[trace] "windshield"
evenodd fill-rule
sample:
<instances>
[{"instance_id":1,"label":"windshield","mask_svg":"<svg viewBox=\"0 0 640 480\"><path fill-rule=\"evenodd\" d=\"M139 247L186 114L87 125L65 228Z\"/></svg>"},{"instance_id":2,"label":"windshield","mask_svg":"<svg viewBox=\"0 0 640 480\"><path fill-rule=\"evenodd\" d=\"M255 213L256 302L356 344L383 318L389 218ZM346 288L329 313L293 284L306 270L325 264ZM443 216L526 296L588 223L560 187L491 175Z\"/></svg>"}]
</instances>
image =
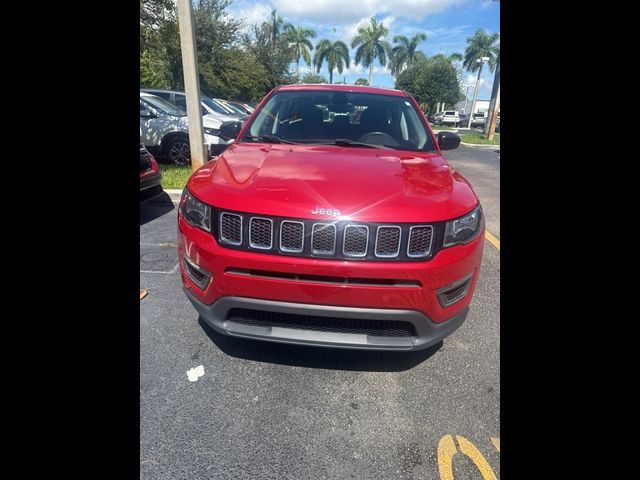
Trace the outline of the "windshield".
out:
<instances>
[{"instance_id":1,"label":"windshield","mask_svg":"<svg viewBox=\"0 0 640 480\"><path fill-rule=\"evenodd\" d=\"M242 115L246 115L246 112L239 107L229 102L226 102L225 105L226 106L231 109L235 112Z\"/></svg>"},{"instance_id":2,"label":"windshield","mask_svg":"<svg viewBox=\"0 0 640 480\"><path fill-rule=\"evenodd\" d=\"M435 147L419 114L408 97L356 92L312 91L283 91L275 93L259 111L247 129L243 141L273 141L274 136L283 143L318 144L337 144L345 147L345 139L352 142L409 151L434 151Z\"/></svg>"},{"instance_id":3,"label":"windshield","mask_svg":"<svg viewBox=\"0 0 640 480\"><path fill-rule=\"evenodd\" d=\"M173 116L182 117L188 114L174 105L163 99L159 97L151 95L141 95L140 100L149 105L153 108L157 110L161 113Z\"/></svg>"},{"instance_id":4,"label":"windshield","mask_svg":"<svg viewBox=\"0 0 640 480\"><path fill-rule=\"evenodd\" d=\"M227 114L232 114L236 116L237 112L228 106L223 100L219 99L213 99L213 101L217 103L220 107L224 109Z\"/></svg>"},{"instance_id":5,"label":"windshield","mask_svg":"<svg viewBox=\"0 0 640 480\"><path fill-rule=\"evenodd\" d=\"M229 112L216 102L210 98L208 97L202 97L202 103L203 103L212 110L217 113L223 114L227 115Z\"/></svg>"}]
</instances>

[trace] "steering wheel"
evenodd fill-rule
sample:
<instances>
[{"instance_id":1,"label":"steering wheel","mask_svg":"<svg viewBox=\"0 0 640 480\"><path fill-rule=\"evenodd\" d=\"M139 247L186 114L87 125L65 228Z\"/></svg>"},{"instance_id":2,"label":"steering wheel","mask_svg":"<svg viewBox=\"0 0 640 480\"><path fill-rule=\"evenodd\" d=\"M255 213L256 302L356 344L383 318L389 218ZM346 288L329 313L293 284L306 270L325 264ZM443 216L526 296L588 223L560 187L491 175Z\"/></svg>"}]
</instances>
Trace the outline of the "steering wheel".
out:
<instances>
[{"instance_id":1,"label":"steering wheel","mask_svg":"<svg viewBox=\"0 0 640 480\"><path fill-rule=\"evenodd\" d=\"M358 142L365 143L377 144L382 145L389 145L398 146L399 144L392 136L384 132L376 131L374 132L370 132L363 135L358 139Z\"/></svg>"}]
</instances>

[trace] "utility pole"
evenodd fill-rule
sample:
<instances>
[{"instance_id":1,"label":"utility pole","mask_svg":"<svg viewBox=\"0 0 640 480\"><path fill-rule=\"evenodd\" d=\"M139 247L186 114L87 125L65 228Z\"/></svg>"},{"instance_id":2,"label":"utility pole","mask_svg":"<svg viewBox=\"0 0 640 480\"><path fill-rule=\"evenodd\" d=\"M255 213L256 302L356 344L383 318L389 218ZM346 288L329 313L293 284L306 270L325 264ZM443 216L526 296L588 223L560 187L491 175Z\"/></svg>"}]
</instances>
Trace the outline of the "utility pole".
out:
<instances>
[{"instance_id":1,"label":"utility pole","mask_svg":"<svg viewBox=\"0 0 640 480\"><path fill-rule=\"evenodd\" d=\"M197 55L193 23L192 0L177 0L179 27L185 89L187 110L189 136L192 170L200 168L209 158L209 149L204 140L201 100L199 85Z\"/></svg>"},{"instance_id":2,"label":"utility pole","mask_svg":"<svg viewBox=\"0 0 640 480\"><path fill-rule=\"evenodd\" d=\"M489 115L485 123L485 136L489 141L493 140L497 117L497 113L499 109L500 81L500 55L498 53L496 69L492 90L490 107L489 108Z\"/></svg>"},{"instance_id":3,"label":"utility pole","mask_svg":"<svg viewBox=\"0 0 640 480\"><path fill-rule=\"evenodd\" d=\"M480 80L481 75L484 64L491 59L488 57L480 57L482 58L476 59L476 63L479 63L480 65L476 82L472 104L471 111L469 112L468 123L467 128L471 129L471 125L473 118L473 114L475 109L478 92Z\"/></svg>"},{"instance_id":4,"label":"utility pole","mask_svg":"<svg viewBox=\"0 0 640 480\"><path fill-rule=\"evenodd\" d=\"M489 125L486 137L489 141L493 141L497 118L497 112L499 111L500 99L500 86L498 82L496 98L492 100L493 104L493 110L489 118Z\"/></svg>"}]
</instances>

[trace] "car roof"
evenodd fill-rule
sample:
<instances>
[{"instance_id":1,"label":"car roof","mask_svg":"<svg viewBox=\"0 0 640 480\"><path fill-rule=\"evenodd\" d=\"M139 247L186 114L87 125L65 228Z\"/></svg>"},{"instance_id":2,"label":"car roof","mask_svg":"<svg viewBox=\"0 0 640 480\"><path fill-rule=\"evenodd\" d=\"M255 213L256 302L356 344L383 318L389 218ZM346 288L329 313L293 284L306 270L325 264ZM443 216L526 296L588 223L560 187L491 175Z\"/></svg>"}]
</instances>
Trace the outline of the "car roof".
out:
<instances>
[{"instance_id":1,"label":"car roof","mask_svg":"<svg viewBox=\"0 0 640 480\"><path fill-rule=\"evenodd\" d=\"M407 94L400 90L390 88L354 85L336 84L295 84L291 85L284 85L279 87L277 91L329 91L354 92L381 94L399 96L407 96Z\"/></svg>"}]
</instances>

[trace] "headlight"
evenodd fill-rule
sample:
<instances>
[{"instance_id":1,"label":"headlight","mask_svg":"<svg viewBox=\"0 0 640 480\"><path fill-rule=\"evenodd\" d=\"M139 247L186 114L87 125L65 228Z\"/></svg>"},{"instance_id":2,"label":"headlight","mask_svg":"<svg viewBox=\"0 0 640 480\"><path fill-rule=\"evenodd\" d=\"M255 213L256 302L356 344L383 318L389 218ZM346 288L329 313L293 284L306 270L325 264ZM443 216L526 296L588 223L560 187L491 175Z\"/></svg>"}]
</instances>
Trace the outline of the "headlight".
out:
<instances>
[{"instance_id":1,"label":"headlight","mask_svg":"<svg viewBox=\"0 0 640 480\"><path fill-rule=\"evenodd\" d=\"M189 191L185 188L183 191L180 206L181 212L184 218L189 224L202 229L208 232L211 232L211 207L201 202L191 195Z\"/></svg>"},{"instance_id":2,"label":"headlight","mask_svg":"<svg viewBox=\"0 0 640 480\"><path fill-rule=\"evenodd\" d=\"M443 246L445 247L467 243L475 237L480 230L482 219L482 211L480 205L473 210L473 211L466 215L457 219L447 222L446 226Z\"/></svg>"},{"instance_id":3,"label":"headlight","mask_svg":"<svg viewBox=\"0 0 640 480\"><path fill-rule=\"evenodd\" d=\"M221 130L217 129L205 127L204 129L204 133L210 135L214 136L218 136L220 131Z\"/></svg>"}]
</instances>

